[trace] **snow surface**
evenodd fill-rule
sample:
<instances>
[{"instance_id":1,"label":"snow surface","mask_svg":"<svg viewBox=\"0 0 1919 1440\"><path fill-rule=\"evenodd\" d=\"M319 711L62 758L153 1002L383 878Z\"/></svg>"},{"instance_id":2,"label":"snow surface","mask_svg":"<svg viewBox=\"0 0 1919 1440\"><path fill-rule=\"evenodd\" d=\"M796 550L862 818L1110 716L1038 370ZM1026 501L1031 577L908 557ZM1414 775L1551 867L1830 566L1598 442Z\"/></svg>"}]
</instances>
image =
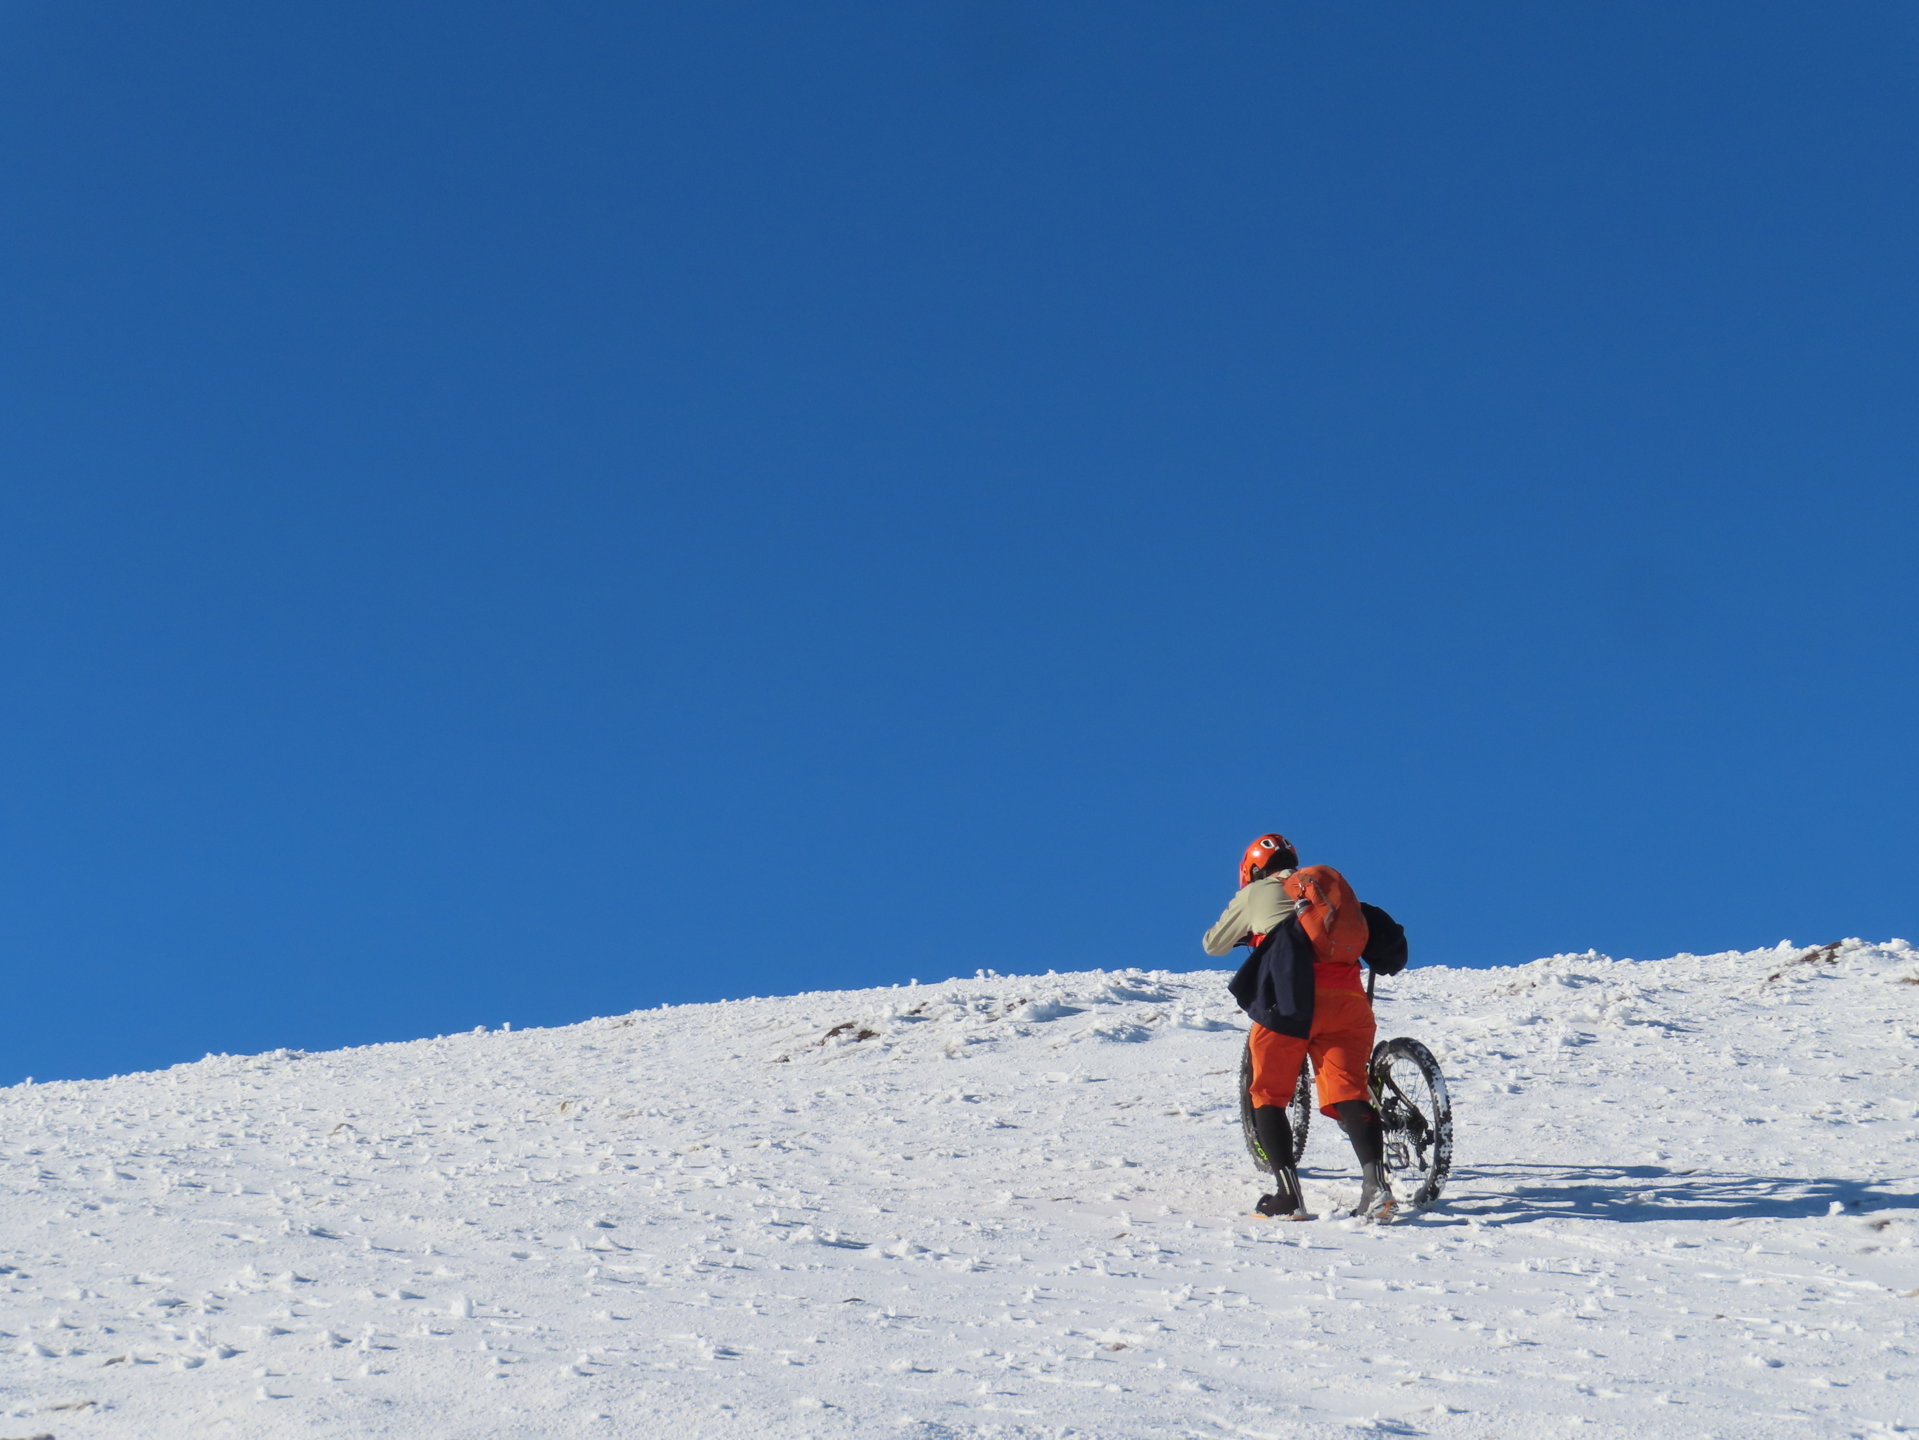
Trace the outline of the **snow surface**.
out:
<instances>
[{"instance_id":1,"label":"snow surface","mask_svg":"<svg viewBox=\"0 0 1919 1440\"><path fill-rule=\"evenodd\" d=\"M1853 942L1637 963L1577 954L1494 971L1414 970L1383 985L1380 1034L1423 1038L1447 1067L1457 1115L1456 1174L1440 1206L1391 1226L1261 1221L1245 1213L1259 1189L1239 1137L1235 1088L1242 1025L1217 973L1103 972L974 980L656 1010L551 1030L467 1035L330 1053L219 1057L157 1073L0 1090L0 1439L110 1437L958 1437L1673 1436L1875 1436L1919 1428L1919 1153L1912 1057L1919 1034L1919 949ZM1351 1156L1335 1126L1318 1123L1305 1159L1307 1197L1322 1209L1356 1194Z\"/></svg>"}]
</instances>

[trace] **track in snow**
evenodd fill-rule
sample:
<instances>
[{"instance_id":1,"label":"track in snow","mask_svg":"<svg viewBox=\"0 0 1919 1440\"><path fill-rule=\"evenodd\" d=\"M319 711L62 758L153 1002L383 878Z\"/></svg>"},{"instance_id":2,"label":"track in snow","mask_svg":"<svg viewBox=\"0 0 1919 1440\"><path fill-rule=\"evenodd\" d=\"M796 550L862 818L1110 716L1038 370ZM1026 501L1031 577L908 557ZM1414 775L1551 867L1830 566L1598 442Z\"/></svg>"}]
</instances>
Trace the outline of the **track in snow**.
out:
<instances>
[{"instance_id":1,"label":"track in snow","mask_svg":"<svg viewBox=\"0 0 1919 1440\"><path fill-rule=\"evenodd\" d=\"M651 1011L547 1031L483 1033L325 1054L213 1058L160 1073L0 1090L0 1437L173 1437L898 1436L903 1440L1352 1435L1874 1436L1919 1427L1919 1155L1910 1052L1919 1035L1919 951L1897 942L1632 962L1566 955L1498 971L1413 970L1382 987L1381 1033L1422 1037L1447 1067L1459 1125L1454 1177L1441 1208L1390 1227L1258 1222L1233 1093L1242 1025L1217 972L1008 976ZM1357 1192L1342 1136L1317 1126L1303 1166L1309 1199L1319 1207Z\"/></svg>"}]
</instances>

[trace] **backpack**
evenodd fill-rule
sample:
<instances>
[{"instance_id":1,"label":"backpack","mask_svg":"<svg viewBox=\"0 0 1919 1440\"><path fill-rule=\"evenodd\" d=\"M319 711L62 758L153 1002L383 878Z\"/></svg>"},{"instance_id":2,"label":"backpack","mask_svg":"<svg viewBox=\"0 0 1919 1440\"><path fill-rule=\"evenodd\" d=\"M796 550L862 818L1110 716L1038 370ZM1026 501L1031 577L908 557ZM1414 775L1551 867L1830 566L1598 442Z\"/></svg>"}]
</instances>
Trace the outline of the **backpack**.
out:
<instances>
[{"instance_id":1,"label":"backpack","mask_svg":"<svg viewBox=\"0 0 1919 1440\"><path fill-rule=\"evenodd\" d=\"M1368 920L1347 881L1331 866L1316 865L1296 870L1282 881L1285 891L1294 900L1301 930L1310 942L1315 958L1320 961L1358 964L1369 942Z\"/></svg>"},{"instance_id":2,"label":"backpack","mask_svg":"<svg viewBox=\"0 0 1919 1440\"><path fill-rule=\"evenodd\" d=\"M1380 908L1361 901L1360 908L1368 923L1369 936L1361 955L1368 967L1377 974L1389 976L1400 974L1408 964L1408 946L1404 930L1390 915Z\"/></svg>"}]
</instances>

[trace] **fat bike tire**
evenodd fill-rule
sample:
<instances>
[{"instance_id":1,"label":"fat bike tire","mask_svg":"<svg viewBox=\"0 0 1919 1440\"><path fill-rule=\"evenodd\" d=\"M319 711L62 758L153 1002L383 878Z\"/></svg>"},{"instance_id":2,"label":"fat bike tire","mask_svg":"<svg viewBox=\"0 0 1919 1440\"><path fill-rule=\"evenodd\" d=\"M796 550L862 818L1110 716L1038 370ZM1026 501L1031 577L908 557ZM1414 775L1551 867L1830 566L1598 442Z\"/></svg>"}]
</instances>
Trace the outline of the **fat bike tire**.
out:
<instances>
[{"instance_id":1,"label":"fat bike tire","mask_svg":"<svg viewBox=\"0 0 1919 1440\"><path fill-rule=\"evenodd\" d=\"M1385 1164L1412 1208L1422 1208L1436 1202L1451 1171L1453 1139L1452 1115L1449 1094L1438 1063L1429 1050L1417 1040L1401 1037L1378 1042L1369 1065L1370 1090L1382 1122Z\"/></svg>"},{"instance_id":2,"label":"fat bike tire","mask_svg":"<svg viewBox=\"0 0 1919 1440\"><path fill-rule=\"evenodd\" d=\"M1250 1047L1242 1050L1239 1078L1240 1115L1244 1140L1257 1170L1265 1174L1273 1174L1273 1166L1257 1137L1251 1100L1252 1068ZM1288 1111L1292 1137L1292 1165L1297 1167L1304 1150L1314 1106L1310 1062L1304 1062Z\"/></svg>"}]
</instances>

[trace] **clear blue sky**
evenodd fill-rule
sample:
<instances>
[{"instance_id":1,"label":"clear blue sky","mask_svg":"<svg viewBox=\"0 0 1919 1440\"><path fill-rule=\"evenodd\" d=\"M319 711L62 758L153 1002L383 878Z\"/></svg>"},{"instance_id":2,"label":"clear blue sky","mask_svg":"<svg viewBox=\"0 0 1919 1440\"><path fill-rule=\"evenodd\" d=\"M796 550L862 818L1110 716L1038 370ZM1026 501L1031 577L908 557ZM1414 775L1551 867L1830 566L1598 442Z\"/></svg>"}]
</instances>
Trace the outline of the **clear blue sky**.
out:
<instances>
[{"instance_id":1,"label":"clear blue sky","mask_svg":"<svg viewBox=\"0 0 1919 1440\"><path fill-rule=\"evenodd\" d=\"M1193 966L1248 838L1277 826L1407 923L1417 963L1500 964L1588 946L1624 956L1916 933L1914 462L1919 453L1919 15L1906 3L1259 3L143 4L0 4L0 622L0 950L9 1020L0 1080L96 1075L227 1051L330 1046L712 998L1052 967Z\"/></svg>"}]
</instances>

